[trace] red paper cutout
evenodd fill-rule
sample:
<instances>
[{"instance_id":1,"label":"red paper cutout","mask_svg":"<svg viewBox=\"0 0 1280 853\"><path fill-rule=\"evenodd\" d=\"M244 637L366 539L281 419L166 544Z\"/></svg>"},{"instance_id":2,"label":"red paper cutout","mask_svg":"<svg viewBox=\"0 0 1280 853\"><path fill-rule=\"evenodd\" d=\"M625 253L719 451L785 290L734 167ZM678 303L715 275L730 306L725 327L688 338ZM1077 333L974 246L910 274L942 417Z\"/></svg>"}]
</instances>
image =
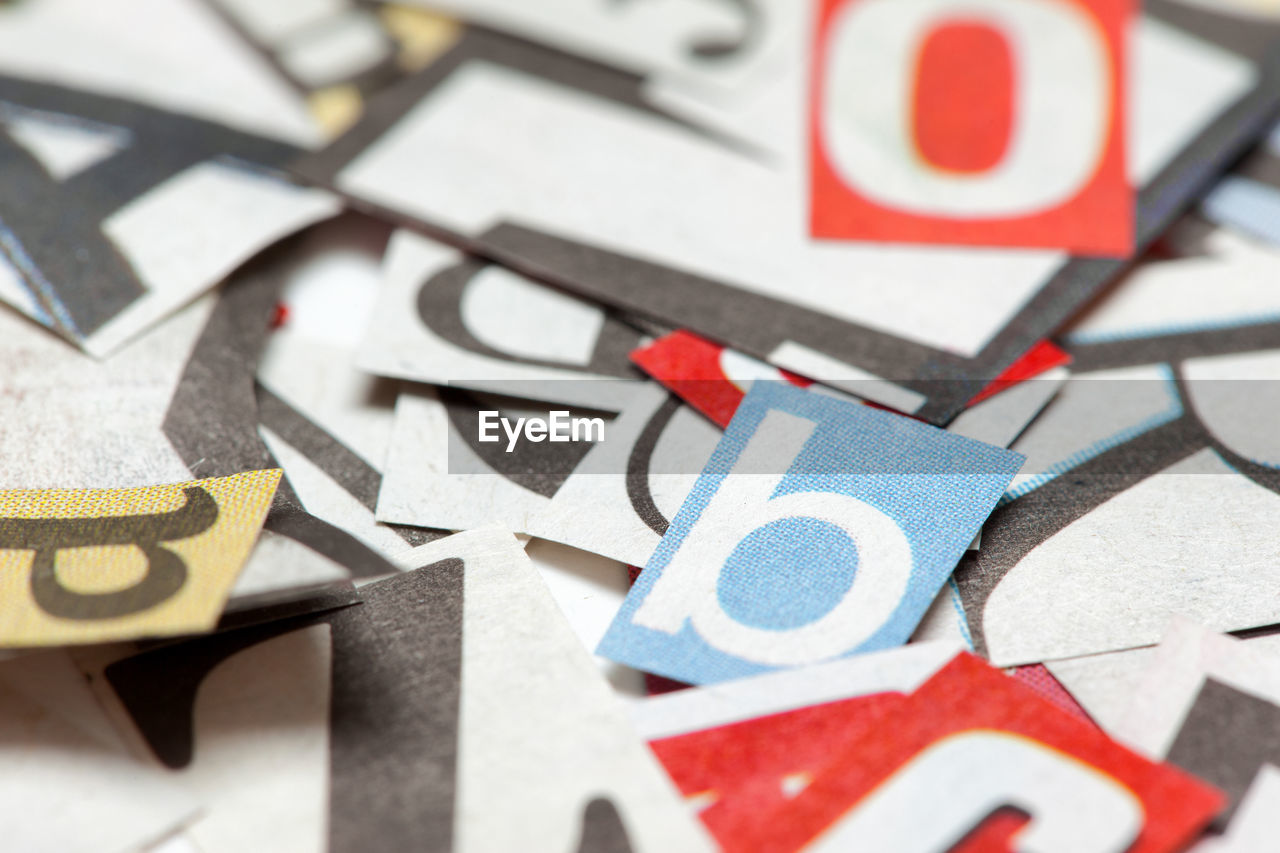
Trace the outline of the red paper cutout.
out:
<instances>
[{"instance_id":1,"label":"red paper cutout","mask_svg":"<svg viewBox=\"0 0 1280 853\"><path fill-rule=\"evenodd\" d=\"M678 330L632 352L631 360L689 405L723 428L727 426L745 395L745 390L729 378L723 367L727 349L686 330ZM1070 356L1048 341L1042 341L1031 349L990 383L969 405L983 400L1015 384L1070 362ZM761 365L761 371L771 371L774 378L802 387L812 386L813 381L787 371Z\"/></svg>"},{"instance_id":2,"label":"red paper cutout","mask_svg":"<svg viewBox=\"0 0 1280 853\"><path fill-rule=\"evenodd\" d=\"M1070 355L1049 341L1045 340L1038 343L994 379L969 402L970 407L1012 386L1042 374L1054 368L1070 364L1072 360Z\"/></svg>"},{"instance_id":3,"label":"red paper cutout","mask_svg":"<svg viewBox=\"0 0 1280 853\"><path fill-rule=\"evenodd\" d=\"M1026 0L1017 4L955 2L955 12L915 3L892 4L882 0L822 0L812 58L809 114L812 236L831 239L1060 249L1077 254L1128 257L1135 247L1135 195L1127 176L1125 114L1127 99L1128 32L1137 10L1135 0ZM1090 95L1088 80L1096 80L1096 95Z\"/></svg>"},{"instance_id":4,"label":"red paper cutout","mask_svg":"<svg viewBox=\"0 0 1280 853\"><path fill-rule=\"evenodd\" d=\"M871 792L883 797L888 781L922 769L921 759L956 743L1005 744L1068 771L1099 780L1128 802L1137 801L1140 830L1126 853L1169 853L1181 849L1203 829L1226 801L1221 793L1169 764L1154 762L1116 743L1095 727L1043 699L1032 690L970 654L960 654L910 696L889 693L829 703L654 741L651 747L685 796L709 802L699 815L725 851L783 852L801 849L838 822L857 816ZM1037 821L1002 808L973 816L972 830L964 831L953 851L1010 851L1010 840ZM927 775L922 780L928 795L910 827L888 826L884 831L912 832L933 818L943 798L967 793L952 787L932 792ZM1062 799L1051 787L1039 797L1044 808L1055 808ZM888 849L886 838L866 838L866 849Z\"/></svg>"}]
</instances>

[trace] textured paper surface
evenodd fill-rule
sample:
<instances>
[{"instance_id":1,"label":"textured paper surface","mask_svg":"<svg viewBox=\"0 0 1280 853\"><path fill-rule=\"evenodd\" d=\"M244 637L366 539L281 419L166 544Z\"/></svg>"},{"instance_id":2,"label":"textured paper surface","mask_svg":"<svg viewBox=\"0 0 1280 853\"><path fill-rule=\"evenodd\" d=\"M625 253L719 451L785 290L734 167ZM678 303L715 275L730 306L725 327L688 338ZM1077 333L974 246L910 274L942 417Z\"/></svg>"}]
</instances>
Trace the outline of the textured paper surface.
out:
<instances>
[{"instance_id":1,"label":"textured paper surface","mask_svg":"<svg viewBox=\"0 0 1280 853\"><path fill-rule=\"evenodd\" d=\"M1250 851L1266 849L1280 829L1280 823L1276 819L1276 807L1280 800L1280 771L1271 766L1264 766L1259 772L1254 784L1241 802L1229 827L1221 837L1207 836L1190 849L1195 853L1246 853Z\"/></svg>"},{"instance_id":2,"label":"textured paper surface","mask_svg":"<svg viewBox=\"0 0 1280 853\"><path fill-rule=\"evenodd\" d=\"M162 434L162 424L183 365L216 299L207 295L106 360L96 360L10 310L0 311L0 357L12 368L0 374L0 417L6 425L0 436L0 481L8 488L129 487L190 479L192 474Z\"/></svg>"},{"instance_id":3,"label":"textured paper surface","mask_svg":"<svg viewBox=\"0 0 1280 853\"><path fill-rule=\"evenodd\" d=\"M1014 482L1014 500L997 509L985 526L981 552L960 566L956 577L974 641L1000 665L1065 658L1152 644L1171 615L1182 612L1224 631L1273 624L1280 615L1272 598L1253 594L1271 567L1274 545L1265 538L1239 537L1241 526L1269 526L1278 508L1271 471L1250 459L1259 458L1257 444L1240 454L1217 433L1203 410L1184 404L1171 382L1163 395L1158 381L1086 382L1118 404L1101 410L1068 388L1014 447L1030 457L1025 471L1042 471ZM1269 384L1210 380L1203 385L1227 394L1226 405L1259 405L1258 390ZM1041 440L1081 448L1042 468Z\"/></svg>"},{"instance_id":4,"label":"textured paper surface","mask_svg":"<svg viewBox=\"0 0 1280 853\"><path fill-rule=\"evenodd\" d=\"M1245 641L1211 631L1186 618L1172 620L1149 659L1148 666L1134 686L1121 726L1120 735L1153 756L1167 755L1185 718L1205 680L1211 678L1222 684L1249 692L1271 701L1280 700L1280 666L1275 663L1280 651L1274 636Z\"/></svg>"},{"instance_id":5,"label":"textured paper surface","mask_svg":"<svg viewBox=\"0 0 1280 853\"><path fill-rule=\"evenodd\" d=\"M701 338L681 329L632 352L631 358L656 380L723 429L727 426L754 380L782 381L840 398L857 399ZM948 425L948 432L1007 448L1058 391L1069 374L1061 365L1070 358L1047 342L1034 348L980 394L974 403ZM971 551L979 548L980 536L970 546Z\"/></svg>"},{"instance_id":6,"label":"textured paper surface","mask_svg":"<svg viewBox=\"0 0 1280 853\"><path fill-rule=\"evenodd\" d=\"M64 649L29 651L0 664L0 680L10 689L45 709L104 746L122 753L127 752L126 744L105 713L71 651ZM81 651L86 647L74 647Z\"/></svg>"},{"instance_id":7,"label":"textured paper surface","mask_svg":"<svg viewBox=\"0 0 1280 853\"><path fill-rule=\"evenodd\" d=\"M1213 633L1184 618L1173 622L1150 658L1151 664L1130 693L1130 701L1120 728L1125 737L1153 755L1160 756L1222 789L1229 796L1230 806L1215 822L1215 829L1225 833L1221 843L1242 843L1237 837L1259 832L1263 826L1273 826L1277 801L1273 776L1280 761L1280 745L1275 736L1280 708L1280 634L1265 632L1245 641Z\"/></svg>"},{"instance_id":8,"label":"textured paper surface","mask_svg":"<svg viewBox=\"0 0 1280 853\"><path fill-rule=\"evenodd\" d=\"M905 643L1022 461L1020 455L963 438L894 414L808 392L783 383L756 383L743 401L717 449L602 642L598 652L637 668L694 683L709 683Z\"/></svg>"},{"instance_id":9,"label":"textured paper surface","mask_svg":"<svg viewBox=\"0 0 1280 853\"><path fill-rule=\"evenodd\" d=\"M279 281L278 302L281 318L264 337L254 387L258 432L272 456L278 460L301 505L312 515L348 533L375 552L385 557L444 534L426 530L393 529L375 522L373 513L391 439L395 397L400 383L376 378L352 365L357 342L383 289L380 267L390 228L370 218L351 214L312 229L300 244L298 253Z\"/></svg>"},{"instance_id":10,"label":"textured paper surface","mask_svg":"<svg viewBox=\"0 0 1280 853\"><path fill-rule=\"evenodd\" d=\"M1275 214L1280 208L1280 127L1273 127L1264 140L1211 192L1201 201L1200 209L1206 217L1238 232L1273 244L1280 244L1280 230L1275 223ZM1274 9L1258 11L1268 12L1274 20Z\"/></svg>"},{"instance_id":11,"label":"textured paper surface","mask_svg":"<svg viewBox=\"0 0 1280 853\"><path fill-rule=\"evenodd\" d=\"M5 183L26 201L3 211L7 247L0 258L0 298L101 358L212 286L261 249L299 229L336 213L340 205L328 192L293 184L279 170L319 136L297 97L198 0L126 0L108 11L82 0L7 6L0 15L0 95L4 105Z\"/></svg>"},{"instance_id":12,"label":"textured paper surface","mask_svg":"<svg viewBox=\"0 0 1280 853\"><path fill-rule=\"evenodd\" d=\"M400 229L390 239L384 265L384 281L357 355L358 366L379 375L592 407L600 406L608 385L591 381L642 376L628 361L628 352L643 341L642 335L599 306L538 283L511 270L481 260L414 233Z\"/></svg>"},{"instance_id":13,"label":"textured paper surface","mask_svg":"<svg viewBox=\"0 0 1280 853\"><path fill-rule=\"evenodd\" d=\"M622 410L612 417L607 411L604 443L522 444L509 455L499 444L477 442L477 410L497 410L505 417L547 416L548 405L447 389L407 389L397 398L395 426L376 513L379 521L463 530L492 523L636 565L648 560L715 446L719 431L656 384L619 380L614 384L583 382L584 389Z\"/></svg>"},{"instance_id":14,"label":"textured paper surface","mask_svg":"<svg viewBox=\"0 0 1280 853\"><path fill-rule=\"evenodd\" d=\"M239 353L244 337L231 338L226 324L208 323L219 311L243 312L242 321L251 322L253 309L235 301L219 310L220 298L211 295L201 298L107 359L97 360L11 312L0 312L0 350L6 363L19 367L0 377L0 416L7 427L0 435L0 473L6 486L18 488L131 487L280 466L268 456L251 453L229 457L226 466L214 469L213 462L227 453L209 444L209 435L222 432L213 423L240 410L227 404L227 374L216 368L208 385L192 383L185 375L198 341L211 348L214 340L224 355ZM293 590L348 577L350 572L318 553L265 530L232 590L233 601L289 594ZM184 440L175 445L166 434L166 423L185 410L191 436L201 437L196 449L210 452L187 456L180 452L190 447ZM243 376L252 377L253 362L247 357L236 362ZM244 278L253 282L256 264L245 271ZM246 440L256 447L261 440L251 432ZM210 365L211 358L195 358L195 365ZM251 378L245 386L252 393Z\"/></svg>"},{"instance_id":15,"label":"textured paper surface","mask_svg":"<svg viewBox=\"0 0 1280 853\"><path fill-rule=\"evenodd\" d=\"M136 731L103 675L104 668L137 652L137 648L123 644L112 647L78 647L76 654L80 681L94 684L90 700L101 704L117 727L116 741L123 740L133 749L132 764L162 777L168 788L189 791L202 807L173 845L175 853L226 853L264 845L287 853L324 850L328 757L327 741L329 641L327 624L288 632L255 646L228 660L216 660L191 700L187 721L199 741L198 757L178 773L152 759L147 749L136 742ZM163 709L184 695L188 673L179 667L170 683L177 687L177 696L154 702ZM219 642L206 637L206 649Z\"/></svg>"},{"instance_id":16,"label":"textured paper surface","mask_svg":"<svg viewBox=\"0 0 1280 853\"><path fill-rule=\"evenodd\" d=\"M630 706L631 718L642 738L653 740L834 701L886 692L911 693L963 649L961 645L946 640L913 644L808 667L781 671L651 697Z\"/></svg>"},{"instance_id":17,"label":"textured paper surface","mask_svg":"<svg viewBox=\"0 0 1280 853\"><path fill-rule=\"evenodd\" d=\"M514 0L448 0L428 4L469 20L643 73L655 73L658 77L699 93L714 104L726 97L746 97L753 93L782 46L784 29L779 23L791 4L784 0L721 3L702 0L677 4L669 3L616 7L594 0L559 0L534 6Z\"/></svg>"},{"instance_id":18,"label":"textured paper surface","mask_svg":"<svg viewBox=\"0 0 1280 853\"><path fill-rule=\"evenodd\" d=\"M962 653L908 695L885 693L812 706L655 741L651 746L688 797L700 805L700 815L725 850L849 849L853 845L889 850L944 850L962 841L999 850L1015 831L1027 842L1052 850L1172 851L1179 849L1208 821L1221 802L1221 795L1170 766L1155 764L1109 740L1095 728L1059 710L1016 682Z\"/></svg>"},{"instance_id":19,"label":"textured paper surface","mask_svg":"<svg viewBox=\"0 0 1280 853\"><path fill-rule=\"evenodd\" d=\"M220 676L214 666L240 668L242 690L225 694L224 720L264 718L294 708L295 731L257 780L261 786L284 785L329 755L328 850L365 850L374 838L381 849L568 850L580 839L638 850L707 849L709 845L627 720L624 710L577 640L513 536L494 529L459 534L416 549L424 567L359 588L363 604L227 632L139 654L107 667L106 679L150 751L165 765L200 778L230 808L243 782L224 765L235 757L236 731L193 720L186 708ZM289 807L301 816L324 796L303 785L290 787ZM302 678L298 661L307 661L304 692L279 690L282 667ZM324 820L313 814L299 826L305 837L324 839ZM306 710L305 696L322 698L328 683L328 717ZM300 645L309 631L327 656L308 656ZM536 745L527 741L530 724L544 733ZM160 672L181 689L158 687ZM285 641L295 644L270 653L266 647Z\"/></svg>"},{"instance_id":20,"label":"textured paper surface","mask_svg":"<svg viewBox=\"0 0 1280 853\"><path fill-rule=\"evenodd\" d=\"M205 0L254 51L300 95L304 95L312 118L328 138L347 129L361 115L366 97L394 84L431 61L457 38L458 23L427 10L389 4L365 5L349 0L261 4L236 0Z\"/></svg>"},{"instance_id":21,"label":"textured paper surface","mask_svg":"<svg viewBox=\"0 0 1280 853\"><path fill-rule=\"evenodd\" d=\"M417 93L405 86L334 147L301 167L304 173L394 213L458 232L494 256L607 304L690 328L802 374L853 390L877 377L922 397L919 412L941 423L1120 270L1120 265L1072 261L1051 252L920 249L808 242L798 156L771 168L647 105L636 78L472 30L421 79ZM1256 85L1256 67L1242 55L1190 36L1179 28L1189 21L1162 5L1137 27L1138 89L1132 105L1135 143L1130 176L1147 190L1140 200L1139 241L1143 246L1159 233L1192 187L1208 179L1205 165L1248 143L1204 128L1226 109L1253 116L1270 95ZM798 128L805 100L795 90L764 118L776 126ZM494 172L494 156L471 157L511 139L543 139L539 147L502 148L503 173ZM787 64L796 87L805 85L798 50ZM671 197L686 199L677 212L668 204ZM933 285L943 278L951 284L941 293Z\"/></svg>"},{"instance_id":22,"label":"textured paper surface","mask_svg":"<svg viewBox=\"0 0 1280 853\"><path fill-rule=\"evenodd\" d=\"M156 108L184 113L302 146L318 143L319 136L300 99L199 0L120 0L109 9L91 0L53 0L41 3L7 7L0 16L0 66L8 74L51 82L108 96L133 98ZM153 33L163 31L166 38L155 38Z\"/></svg>"},{"instance_id":23,"label":"textured paper surface","mask_svg":"<svg viewBox=\"0 0 1280 853\"><path fill-rule=\"evenodd\" d=\"M62 853L102 851L121 853L142 849L172 833L199 813L200 804L188 792L172 785L157 770L140 764L118 747L110 748L7 685L0 688L0 759L5 769L0 775L0 814L7 825L5 847L34 853Z\"/></svg>"},{"instance_id":24,"label":"textured paper surface","mask_svg":"<svg viewBox=\"0 0 1280 853\"><path fill-rule=\"evenodd\" d=\"M216 622L230 589L255 542L281 474L276 469L185 483L132 489L64 490L13 490L0 492L0 557L3 561L5 614L0 642L12 646L58 645L170 635L206 630Z\"/></svg>"},{"instance_id":25,"label":"textured paper surface","mask_svg":"<svg viewBox=\"0 0 1280 853\"><path fill-rule=\"evenodd\" d=\"M851 397L731 349L717 344L681 329L631 352L631 359L655 379L722 428L726 427L754 380L783 381L837 397ZM1007 372L1017 381L1006 378L996 380L948 427L949 431L992 444L1008 446L1055 393L1067 374L1057 369L1070 359L1048 343L1037 346ZM996 395L1001 397L1001 403L989 403ZM1039 385L1026 382L1037 377Z\"/></svg>"},{"instance_id":26,"label":"textured paper surface","mask_svg":"<svg viewBox=\"0 0 1280 853\"><path fill-rule=\"evenodd\" d=\"M502 851L516 848L572 851L576 842L584 849L603 840L588 838L592 821L614 821L631 850L711 849L709 841L693 819L685 816L677 794L632 728L622 707L559 612L545 586L509 535L482 531L458 535L470 539L475 557L468 563L463 623L463 688L459 734L458 846L464 850Z\"/></svg>"},{"instance_id":27,"label":"textured paper surface","mask_svg":"<svg viewBox=\"0 0 1280 853\"><path fill-rule=\"evenodd\" d=\"M1055 248L1084 256L1127 258L1134 248L1135 197L1129 169L1147 153L1132 140L1131 106L1143 95L1130 89L1142 77L1133 32L1146 29L1132 0L1071 0L1050 4L991 5L965 20L962 5L883 5L865 0L828 0L818 5L809 85L810 231L815 238L932 244Z\"/></svg>"},{"instance_id":28,"label":"textured paper surface","mask_svg":"<svg viewBox=\"0 0 1280 853\"><path fill-rule=\"evenodd\" d=\"M437 535L425 530L396 533L374 525L370 513L379 483L378 456L388 414L381 402L363 397L369 386L347 366L325 382L313 382L316 326L332 328L332 319L309 316L317 300L314 291L342 287L334 296L338 309L356 317L374 282L357 274L370 237L341 236L327 225L266 252L228 282L183 365L162 420L164 436L185 465L200 474L222 474L253 467L285 467L271 452L276 448L290 461L265 528L322 557L329 566L316 580L327 578L334 563L354 577L375 577L396 571L387 556ZM286 324L275 341L269 337L268 328L282 294L286 294ZM322 365L335 366L332 346L342 347L337 341L321 351ZM297 308L293 329L289 329L288 305ZM263 382L255 381L260 358L264 366ZM301 480L299 490L290 481L295 471ZM301 492L318 512L308 512ZM303 565L301 574L317 575Z\"/></svg>"},{"instance_id":29,"label":"textured paper surface","mask_svg":"<svg viewBox=\"0 0 1280 853\"><path fill-rule=\"evenodd\" d=\"M620 562L547 540L534 539L525 544L526 553L548 587L554 599L583 647L590 650L595 648L616 613L630 586L629 567ZM594 654L592 658L624 704L643 701L646 695L644 674Z\"/></svg>"},{"instance_id":30,"label":"textured paper surface","mask_svg":"<svg viewBox=\"0 0 1280 853\"><path fill-rule=\"evenodd\" d=\"M1065 340L1073 361L1073 378L1013 446L1029 458L1009 492L984 527L982 550L961 563L955 576L975 646L1000 666L1068 658L1154 644L1171 616L1180 613L1218 630L1238 630L1273 624L1280 618L1275 597L1256 595L1275 563L1274 544L1268 537L1240 536L1240 529L1268 529L1278 509L1275 437L1263 427L1276 403L1280 323L1252 312L1270 299L1259 271L1256 282L1217 275L1223 268L1264 264L1229 235L1187 223L1172 238L1181 255L1201 241L1199 255L1149 263L1097 306Z\"/></svg>"},{"instance_id":31,"label":"textured paper surface","mask_svg":"<svg viewBox=\"0 0 1280 853\"><path fill-rule=\"evenodd\" d=\"M1142 262L1108 295L1068 327L1063 337L1069 346L1078 347L1137 339L1157 339L1190 333L1219 331L1276 321L1280 316L1280 300L1271 284L1271 274L1278 259L1277 250L1222 228L1210 228L1198 218L1188 217L1173 227L1161 240L1173 257Z\"/></svg>"},{"instance_id":32,"label":"textured paper surface","mask_svg":"<svg viewBox=\"0 0 1280 853\"><path fill-rule=\"evenodd\" d=\"M1045 666L1103 730L1115 737L1124 739L1123 721L1133 697L1133 691L1137 689L1156 652L1156 647L1146 647L1047 662Z\"/></svg>"}]
</instances>

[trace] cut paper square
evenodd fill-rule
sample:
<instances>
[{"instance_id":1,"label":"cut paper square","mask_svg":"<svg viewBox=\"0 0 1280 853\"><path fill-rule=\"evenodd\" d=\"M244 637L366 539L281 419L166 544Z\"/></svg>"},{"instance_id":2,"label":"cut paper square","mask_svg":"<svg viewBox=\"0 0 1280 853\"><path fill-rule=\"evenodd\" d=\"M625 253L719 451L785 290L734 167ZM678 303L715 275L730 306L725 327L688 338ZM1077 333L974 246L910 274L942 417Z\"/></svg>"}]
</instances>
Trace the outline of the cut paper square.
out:
<instances>
[{"instance_id":1,"label":"cut paper square","mask_svg":"<svg viewBox=\"0 0 1280 853\"><path fill-rule=\"evenodd\" d=\"M688 801L700 805L700 816L725 851L861 850L936 851L1029 849L1166 853L1182 849L1222 806L1222 794L1173 766L1145 758L1117 743L1087 722L1057 708L1030 689L969 654L959 654L909 694L895 689L740 719L655 739L649 744Z\"/></svg>"},{"instance_id":2,"label":"cut paper square","mask_svg":"<svg viewBox=\"0 0 1280 853\"><path fill-rule=\"evenodd\" d=\"M92 643L193 633L213 628L260 531L281 476L277 468L177 484L127 489L37 489L0 491L0 645L18 647Z\"/></svg>"},{"instance_id":3,"label":"cut paper square","mask_svg":"<svg viewBox=\"0 0 1280 853\"><path fill-rule=\"evenodd\" d=\"M710 683L905 643L1021 464L1021 455L952 434L895 414L807 392L783 383L756 382L602 641L598 653L628 665L692 683Z\"/></svg>"},{"instance_id":4,"label":"cut paper square","mask_svg":"<svg viewBox=\"0 0 1280 853\"><path fill-rule=\"evenodd\" d=\"M1138 11L1132 0L1065 0L1051 3L1002 1L895 3L885 0L827 0L822 4L813 56L810 99L811 231L820 238L1047 248L1125 258L1135 249L1135 194L1126 174L1126 112L1130 59L1126 37Z\"/></svg>"}]
</instances>

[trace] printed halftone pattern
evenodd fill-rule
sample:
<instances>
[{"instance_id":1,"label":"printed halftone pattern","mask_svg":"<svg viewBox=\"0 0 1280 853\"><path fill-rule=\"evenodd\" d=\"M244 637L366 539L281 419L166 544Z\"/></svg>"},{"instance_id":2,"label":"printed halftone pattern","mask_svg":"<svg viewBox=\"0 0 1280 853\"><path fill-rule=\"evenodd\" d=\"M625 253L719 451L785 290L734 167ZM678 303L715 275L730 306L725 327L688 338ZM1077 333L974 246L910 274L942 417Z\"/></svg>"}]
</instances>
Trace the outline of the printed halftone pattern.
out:
<instances>
[{"instance_id":1,"label":"printed halftone pattern","mask_svg":"<svg viewBox=\"0 0 1280 853\"><path fill-rule=\"evenodd\" d=\"M601 642L598 653L638 669L690 683L706 684L898 645L905 643L1023 461L1021 455L856 403L802 390L781 382L756 382L744 399L716 449Z\"/></svg>"},{"instance_id":2,"label":"printed halftone pattern","mask_svg":"<svg viewBox=\"0 0 1280 853\"><path fill-rule=\"evenodd\" d=\"M1061 709L1091 723L1095 722L1085 710L1056 678L1041 664L1010 667L1005 672L1036 692L1042 698L1052 703Z\"/></svg>"},{"instance_id":3,"label":"printed halftone pattern","mask_svg":"<svg viewBox=\"0 0 1280 853\"><path fill-rule=\"evenodd\" d=\"M11 647L47 646L175 635L211 629L219 617L230 591L257 538L281 476L277 468L191 482L126 489L41 489L0 491L0 645Z\"/></svg>"}]
</instances>

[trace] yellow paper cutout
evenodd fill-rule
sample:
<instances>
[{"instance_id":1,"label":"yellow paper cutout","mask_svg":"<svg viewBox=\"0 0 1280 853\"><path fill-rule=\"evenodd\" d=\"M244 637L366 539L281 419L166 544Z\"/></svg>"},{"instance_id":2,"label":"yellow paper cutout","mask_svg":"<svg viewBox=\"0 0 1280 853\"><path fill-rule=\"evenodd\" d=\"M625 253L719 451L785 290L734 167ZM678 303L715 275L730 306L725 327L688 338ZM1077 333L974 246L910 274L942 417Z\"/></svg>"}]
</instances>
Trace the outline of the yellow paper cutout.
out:
<instances>
[{"instance_id":1,"label":"yellow paper cutout","mask_svg":"<svg viewBox=\"0 0 1280 853\"><path fill-rule=\"evenodd\" d=\"M174 635L211 630L217 622L229 594L256 541L282 474L277 468L184 483L125 489L29 489L0 491L0 647L26 647L89 643Z\"/></svg>"},{"instance_id":2,"label":"yellow paper cutout","mask_svg":"<svg viewBox=\"0 0 1280 853\"><path fill-rule=\"evenodd\" d=\"M457 21L426 9L396 4L388 4L381 7L380 14L383 25L399 45L398 65L404 70L415 71L424 68L457 42L461 34L461 27Z\"/></svg>"},{"instance_id":3,"label":"yellow paper cutout","mask_svg":"<svg viewBox=\"0 0 1280 853\"><path fill-rule=\"evenodd\" d=\"M309 96L308 105L312 116L321 127L328 139L336 138L352 126L360 117L363 111L364 105L360 92L355 86L349 84L330 87L316 91Z\"/></svg>"}]
</instances>

